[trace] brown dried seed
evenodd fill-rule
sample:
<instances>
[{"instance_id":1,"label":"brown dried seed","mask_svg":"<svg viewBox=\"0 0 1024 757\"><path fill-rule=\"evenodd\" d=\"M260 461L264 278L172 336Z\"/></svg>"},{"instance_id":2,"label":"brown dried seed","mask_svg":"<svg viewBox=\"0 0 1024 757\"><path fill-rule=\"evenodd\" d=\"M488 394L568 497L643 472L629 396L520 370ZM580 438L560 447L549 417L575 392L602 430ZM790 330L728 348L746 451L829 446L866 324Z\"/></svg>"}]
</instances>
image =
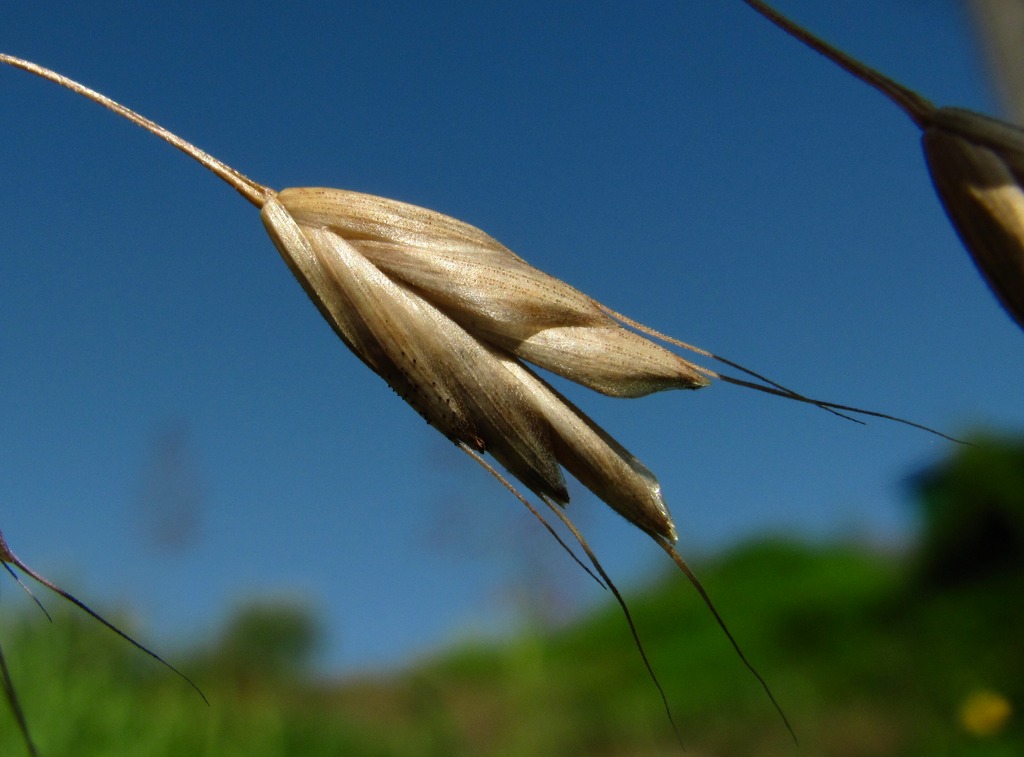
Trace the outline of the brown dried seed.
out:
<instances>
[{"instance_id":1,"label":"brown dried seed","mask_svg":"<svg viewBox=\"0 0 1024 757\"><path fill-rule=\"evenodd\" d=\"M1024 327L1024 195L1018 177L995 152L942 129L930 128L924 132L923 145L933 182L950 218L981 273L1009 313Z\"/></svg>"},{"instance_id":2,"label":"brown dried seed","mask_svg":"<svg viewBox=\"0 0 1024 757\"><path fill-rule=\"evenodd\" d=\"M535 268L483 232L441 214L394 200L329 188L291 188L280 191L278 198L301 226L330 228L392 279L403 282L446 313L472 334L525 360L592 389L612 396L635 397L667 389L697 389L710 382L692 363L621 326L601 309L599 304L566 283Z\"/></svg>"}]
</instances>

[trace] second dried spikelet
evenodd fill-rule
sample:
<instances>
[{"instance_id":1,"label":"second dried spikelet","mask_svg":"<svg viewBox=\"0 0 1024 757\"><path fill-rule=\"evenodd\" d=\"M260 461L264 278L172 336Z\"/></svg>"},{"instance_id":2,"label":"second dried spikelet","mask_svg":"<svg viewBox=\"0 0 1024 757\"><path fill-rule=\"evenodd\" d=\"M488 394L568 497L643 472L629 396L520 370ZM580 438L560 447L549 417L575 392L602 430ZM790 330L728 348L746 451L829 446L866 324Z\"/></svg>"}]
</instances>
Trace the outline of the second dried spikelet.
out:
<instances>
[{"instance_id":1,"label":"second dried spikelet","mask_svg":"<svg viewBox=\"0 0 1024 757\"><path fill-rule=\"evenodd\" d=\"M749 5L785 31L885 95L905 112L922 129L922 145L933 183L949 218L979 271L1009 315L1024 329L1024 167L1024 130L1011 124L960 108L938 108L920 95L830 45L796 24L760 0L743 0Z\"/></svg>"}]
</instances>

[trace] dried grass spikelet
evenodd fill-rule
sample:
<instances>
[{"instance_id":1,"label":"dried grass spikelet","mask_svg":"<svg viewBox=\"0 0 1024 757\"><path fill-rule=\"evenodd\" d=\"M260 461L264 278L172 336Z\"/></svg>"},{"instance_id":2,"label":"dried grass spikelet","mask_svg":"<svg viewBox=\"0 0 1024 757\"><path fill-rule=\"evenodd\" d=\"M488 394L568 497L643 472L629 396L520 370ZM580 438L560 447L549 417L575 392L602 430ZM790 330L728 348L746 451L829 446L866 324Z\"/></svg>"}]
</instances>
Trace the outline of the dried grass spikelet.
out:
<instances>
[{"instance_id":1,"label":"dried grass spikelet","mask_svg":"<svg viewBox=\"0 0 1024 757\"><path fill-rule=\"evenodd\" d=\"M277 192L250 179L154 123L98 93L33 63L0 54L1 61L55 82L101 104L163 138L210 169L261 210L262 221L282 257L330 325L350 349L431 424L500 480L549 530L576 560L584 565L519 491L483 458L487 452L562 519L588 557L594 578L614 594L625 614L643 660L669 709L636 633L625 602L584 539L560 508L569 501L563 468L626 519L650 535L689 578L738 653L779 708L763 680L748 663L700 583L672 545L678 536L656 478L640 461L526 365L526 361L605 394L633 398L661 390L702 388L712 377L842 413L855 412L909 423L887 415L809 399L720 357L665 336L616 313L563 282L537 270L482 231L447 216L394 200L336 189L294 188ZM730 377L695 365L652 341L647 336L714 358L747 373L760 383Z\"/></svg>"},{"instance_id":2,"label":"dried grass spikelet","mask_svg":"<svg viewBox=\"0 0 1024 757\"><path fill-rule=\"evenodd\" d=\"M321 312L346 344L439 431L472 451L487 452L536 494L562 504L569 501L562 466L630 521L649 532L675 541L676 534L655 477L635 458L522 363L516 356L607 394L633 397L668 388L699 388L709 381L687 361L614 322L588 296L530 266L480 230L438 213L388 199L335 189L295 188L267 198L260 214L272 240Z\"/></svg>"},{"instance_id":3,"label":"dried grass spikelet","mask_svg":"<svg viewBox=\"0 0 1024 757\"><path fill-rule=\"evenodd\" d=\"M788 33L885 95L906 113L922 131L922 146L934 186L950 219L979 271L1010 316L1024 329L1024 130L1011 124L960 108L938 108L920 95L826 43L759 0L743 1Z\"/></svg>"}]
</instances>

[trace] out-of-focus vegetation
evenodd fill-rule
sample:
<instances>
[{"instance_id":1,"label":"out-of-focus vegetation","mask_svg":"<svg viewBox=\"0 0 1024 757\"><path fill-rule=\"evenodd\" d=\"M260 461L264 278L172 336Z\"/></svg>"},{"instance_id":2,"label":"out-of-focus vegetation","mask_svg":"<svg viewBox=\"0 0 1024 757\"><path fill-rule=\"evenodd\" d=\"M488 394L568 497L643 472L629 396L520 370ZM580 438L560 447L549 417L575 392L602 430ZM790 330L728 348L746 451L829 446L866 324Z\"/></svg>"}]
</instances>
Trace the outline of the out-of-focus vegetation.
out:
<instances>
[{"instance_id":1,"label":"out-of-focus vegetation","mask_svg":"<svg viewBox=\"0 0 1024 757\"><path fill-rule=\"evenodd\" d=\"M859 545L807 545L775 540L748 544L700 567L705 583L747 653L771 685L802 741L797 750L765 696L743 667L690 588L674 574L646 591L627 596L642 637L668 696L690 755L1024 755L1024 632L1024 443L983 440L914 479L922 514L921 542L908 554L884 554ZM681 753L617 608L613 604L564 629L526 633L507 643L459 647L396 675L324 683L309 676L308 664L317 639L316 622L301 608L268 604L243 609L208 649L167 655L201 685L212 703L207 708L183 682L86 618L59 611L52 626L34 615L5 619L0 636L37 743L43 755L570 755L661 755ZM22 755L25 750L10 713L0 713L0 755Z\"/></svg>"}]
</instances>

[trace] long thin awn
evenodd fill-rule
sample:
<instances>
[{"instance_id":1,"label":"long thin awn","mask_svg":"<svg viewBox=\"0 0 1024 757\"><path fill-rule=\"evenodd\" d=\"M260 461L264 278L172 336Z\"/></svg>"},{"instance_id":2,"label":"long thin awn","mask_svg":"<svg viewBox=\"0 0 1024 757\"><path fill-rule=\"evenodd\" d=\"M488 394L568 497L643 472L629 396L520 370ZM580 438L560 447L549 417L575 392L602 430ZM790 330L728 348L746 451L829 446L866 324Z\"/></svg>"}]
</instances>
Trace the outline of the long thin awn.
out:
<instances>
[{"instance_id":1,"label":"long thin awn","mask_svg":"<svg viewBox=\"0 0 1024 757\"><path fill-rule=\"evenodd\" d=\"M49 620L50 615L28 587L23 583L14 570L15 567L33 579L74 605L119 636L172 671L190 685L208 705L209 703L205 695L191 679L149 648L143 645L73 595L36 572L28 566L12 552L1 530L0 532L0 562L15 580L33 599ZM29 732L27 721L17 695L7 663L0 648L0 674L5 695L30 754L35 755L36 749Z\"/></svg>"}]
</instances>

